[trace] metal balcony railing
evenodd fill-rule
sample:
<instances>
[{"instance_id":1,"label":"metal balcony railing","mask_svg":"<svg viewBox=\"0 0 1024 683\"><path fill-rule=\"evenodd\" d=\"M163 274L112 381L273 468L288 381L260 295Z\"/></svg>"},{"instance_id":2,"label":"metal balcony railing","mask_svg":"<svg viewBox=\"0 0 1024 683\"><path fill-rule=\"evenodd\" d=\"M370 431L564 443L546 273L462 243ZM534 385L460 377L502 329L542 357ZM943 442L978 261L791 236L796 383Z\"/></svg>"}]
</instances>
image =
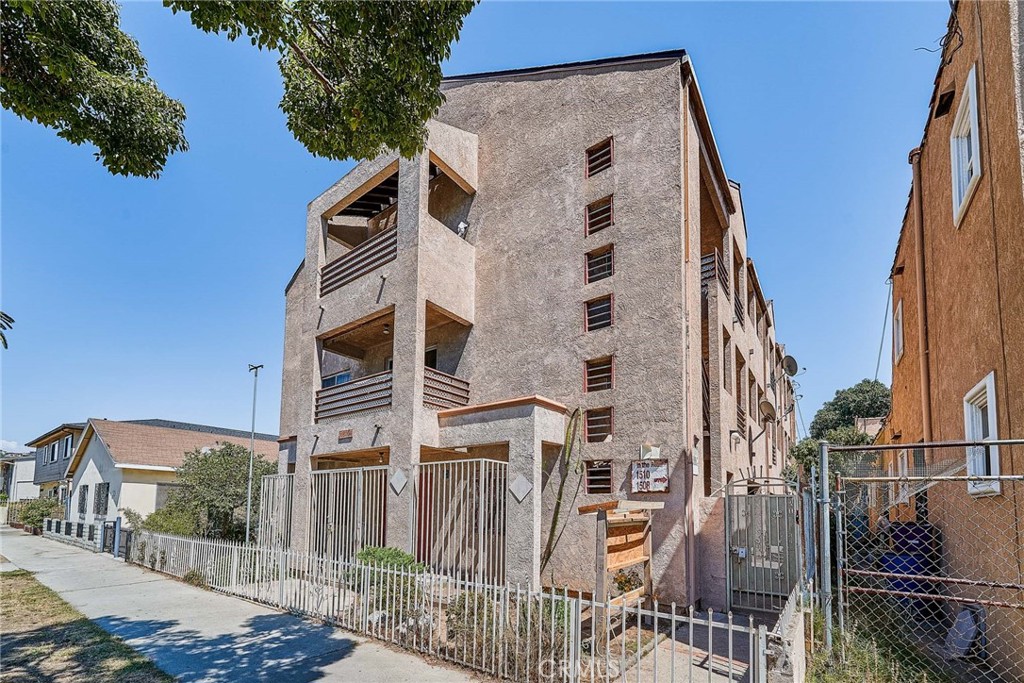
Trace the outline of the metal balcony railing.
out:
<instances>
[{"instance_id":1,"label":"metal balcony railing","mask_svg":"<svg viewBox=\"0 0 1024 683\"><path fill-rule=\"evenodd\" d=\"M390 406L392 402L392 371L387 371L363 377L338 385L317 391L316 395L315 418L317 422L344 415Z\"/></svg>"},{"instance_id":2,"label":"metal balcony railing","mask_svg":"<svg viewBox=\"0 0 1024 683\"><path fill-rule=\"evenodd\" d=\"M397 229L389 229L369 239L342 256L327 264L321 270L320 293L321 297L336 290L391 261L397 257Z\"/></svg>"},{"instance_id":3,"label":"metal balcony railing","mask_svg":"<svg viewBox=\"0 0 1024 683\"><path fill-rule=\"evenodd\" d=\"M431 368L425 368L424 373L423 402L426 407L441 409L450 408L468 405L470 386L468 381Z\"/></svg>"},{"instance_id":4,"label":"metal balcony railing","mask_svg":"<svg viewBox=\"0 0 1024 683\"><path fill-rule=\"evenodd\" d=\"M741 405L737 405L737 426L741 434L741 437L745 438L747 427L747 418L745 408Z\"/></svg>"}]
</instances>

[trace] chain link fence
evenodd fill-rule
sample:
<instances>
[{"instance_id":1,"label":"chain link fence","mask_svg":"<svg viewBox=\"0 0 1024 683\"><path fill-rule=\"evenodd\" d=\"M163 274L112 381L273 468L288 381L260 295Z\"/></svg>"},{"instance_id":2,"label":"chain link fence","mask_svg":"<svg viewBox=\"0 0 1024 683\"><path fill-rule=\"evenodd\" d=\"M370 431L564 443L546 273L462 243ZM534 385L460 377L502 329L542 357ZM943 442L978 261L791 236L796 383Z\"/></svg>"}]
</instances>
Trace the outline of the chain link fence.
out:
<instances>
[{"instance_id":1,"label":"chain link fence","mask_svg":"<svg viewBox=\"0 0 1024 683\"><path fill-rule=\"evenodd\" d=\"M998 473L1014 471L1012 462L1024 458L1024 440L981 443L914 444L856 449L829 447L830 478L836 482L832 499L836 532L833 543L837 627L836 654L847 671L861 671L870 680L914 683L923 681L1024 682L1024 500L1024 476Z\"/></svg>"}]
</instances>

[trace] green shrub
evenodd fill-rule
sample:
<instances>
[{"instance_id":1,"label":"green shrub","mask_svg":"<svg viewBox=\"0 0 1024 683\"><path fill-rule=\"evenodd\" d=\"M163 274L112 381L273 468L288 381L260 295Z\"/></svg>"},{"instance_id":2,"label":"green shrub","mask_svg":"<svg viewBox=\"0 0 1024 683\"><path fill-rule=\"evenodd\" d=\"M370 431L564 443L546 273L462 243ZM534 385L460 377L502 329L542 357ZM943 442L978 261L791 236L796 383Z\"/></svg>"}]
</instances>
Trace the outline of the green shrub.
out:
<instances>
[{"instance_id":1,"label":"green shrub","mask_svg":"<svg viewBox=\"0 0 1024 683\"><path fill-rule=\"evenodd\" d=\"M359 562L373 566L381 566L412 571L419 574L427 569L425 564L416 562L414 556L399 549L390 547L377 547L370 546L362 548L355 557Z\"/></svg>"},{"instance_id":2,"label":"green shrub","mask_svg":"<svg viewBox=\"0 0 1024 683\"><path fill-rule=\"evenodd\" d=\"M9 497L7 493L0 493L0 505L5 505L9 502Z\"/></svg>"},{"instance_id":3,"label":"green shrub","mask_svg":"<svg viewBox=\"0 0 1024 683\"><path fill-rule=\"evenodd\" d=\"M61 512L63 507L58 500L51 498L40 498L25 502L21 514L21 521L24 525L39 528L43 527L43 520L56 514Z\"/></svg>"},{"instance_id":4,"label":"green shrub","mask_svg":"<svg viewBox=\"0 0 1024 683\"><path fill-rule=\"evenodd\" d=\"M195 569L191 569L184 574L183 579L184 582L197 587L206 588L208 585L205 576L200 570Z\"/></svg>"}]
</instances>

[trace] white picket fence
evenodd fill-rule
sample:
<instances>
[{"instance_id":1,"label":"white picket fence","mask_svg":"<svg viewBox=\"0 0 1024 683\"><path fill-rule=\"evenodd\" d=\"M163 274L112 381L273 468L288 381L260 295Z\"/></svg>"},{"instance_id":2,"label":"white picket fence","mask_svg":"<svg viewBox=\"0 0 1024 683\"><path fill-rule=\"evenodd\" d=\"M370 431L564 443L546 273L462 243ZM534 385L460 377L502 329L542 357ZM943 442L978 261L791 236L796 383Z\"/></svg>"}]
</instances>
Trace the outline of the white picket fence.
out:
<instances>
[{"instance_id":1,"label":"white picket fence","mask_svg":"<svg viewBox=\"0 0 1024 683\"><path fill-rule=\"evenodd\" d=\"M646 606L613 599L605 604L582 598L567 590L539 591L517 586L480 583L429 572L421 567L380 567L287 550L138 531L129 553L133 562L212 589L287 610L512 681L560 681L568 683L627 681L662 683L689 682L766 681L766 629L751 620L655 603Z\"/></svg>"}]
</instances>

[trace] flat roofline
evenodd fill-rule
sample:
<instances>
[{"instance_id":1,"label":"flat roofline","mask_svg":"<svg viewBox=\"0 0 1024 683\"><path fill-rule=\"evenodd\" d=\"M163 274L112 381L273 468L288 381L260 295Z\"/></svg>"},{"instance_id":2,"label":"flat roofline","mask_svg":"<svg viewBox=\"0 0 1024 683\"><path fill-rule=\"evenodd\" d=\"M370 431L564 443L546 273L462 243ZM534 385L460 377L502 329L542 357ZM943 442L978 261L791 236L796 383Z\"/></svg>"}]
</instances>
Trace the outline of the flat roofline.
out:
<instances>
[{"instance_id":1,"label":"flat roofline","mask_svg":"<svg viewBox=\"0 0 1024 683\"><path fill-rule=\"evenodd\" d=\"M444 77L442 83L500 78L504 77L593 68L616 64L622 64L652 61L681 60L687 56L686 49L672 49L663 51L619 56L580 61L495 71L464 74Z\"/></svg>"}]
</instances>

